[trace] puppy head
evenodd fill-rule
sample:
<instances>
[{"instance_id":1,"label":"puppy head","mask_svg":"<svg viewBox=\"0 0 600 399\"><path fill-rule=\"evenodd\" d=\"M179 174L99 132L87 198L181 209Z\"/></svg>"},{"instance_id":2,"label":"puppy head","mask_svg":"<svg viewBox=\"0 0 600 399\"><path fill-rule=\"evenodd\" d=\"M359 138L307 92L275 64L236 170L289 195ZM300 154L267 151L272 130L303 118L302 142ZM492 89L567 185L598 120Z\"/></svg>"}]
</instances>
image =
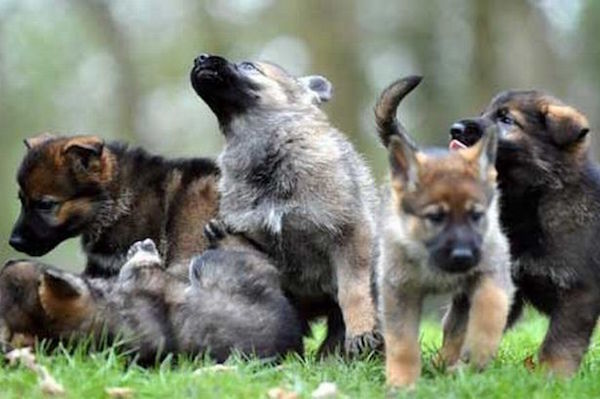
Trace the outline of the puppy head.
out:
<instances>
[{"instance_id":1,"label":"puppy head","mask_svg":"<svg viewBox=\"0 0 600 399\"><path fill-rule=\"evenodd\" d=\"M197 94L203 99L216 115L221 123L226 123L235 116L251 114L255 112L274 112L300 108L304 108L308 105L316 105L329 100L332 94L332 85L325 77L315 75L297 78L291 75L282 68L272 63L247 61L235 63L218 56L203 54L196 58L191 73L191 79L192 85Z\"/></svg>"},{"instance_id":2,"label":"puppy head","mask_svg":"<svg viewBox=\"0 0 600 399\"><path fill-rule=\"evenodd\" d=\"M114 174L112 158L99 137L91 136L59 137L46 134L25 140L27 152L20 166L17 177L19 188L19 197L21 201L21 212L11 234L10 243L15 249L33 256L44 255L66 239L81 234L93 219L103 200L107 199L107 188Z\"/></svg>"},{"instance_id":3,"label":"puppy head","mask_svg":"<svg viewBox=\"0 0 600 399\"><path fill-rule=\"evenodd\" d=\"M516 172L517 168L523 170L521 178L531 182L537 181L548 185L557 166L580 161L587 156L589 124L585 116L573 107L564 104L557 99L538 91L508 91L499 94L494 98L480 117L461 120L450 127L451 149L473 145L483 134L487 126L494 125L499 129L499 146L498 167L502 175L508 175L504 172ZM519 178L519 173L513 173L513 180Z\"/></svg>"},{"instance_id":4,"label":"puppy head","mask_svg":"<svg viewBox=\"0 0 600 399\"><path fill-rule=\"evenodd\" d=\"M38 287L40 279L46 266L40 263L23 260L12 260L7 262L0 271L0 317L1 317L11 333L17 333L39 335L44 336L49 321L40 303L38 292Z\"/></svg>"},{"instance_id":5,"label":"puppy head","mask_svg":"<svg viewBox=\"0 0 600 399\"><path fill-rule=\"evenodd\" d=\"M497 141L495 129L491 129L487 136L473 147L450 152L439 150L424 152L414 147L411 143L396 136L392 136L389 145L393 195L393 203L396 219L409 240L419 242L426 248L429 254L429 265L439 270L450 273L461 273L470 271L479 264L483 239L488 227L488 217L495 217L493 212L489 212L496 186L496 174L494 165Z\"/></svg>"},{"instance_id":6,"label":"puppy head","mask_svg":"<svg viewBox=\"0 0 600 399\"><path fill-rule=\"evenodd\" d=\"M43 272L39 281L38 292L40 304L47 317L58 334L63 335L69 335L80 332L87 332L95 318L98 307L97 303L88 286L82 278L74 274L65 272L54 268L46 268Z\"/></svg>"}]
</instances>

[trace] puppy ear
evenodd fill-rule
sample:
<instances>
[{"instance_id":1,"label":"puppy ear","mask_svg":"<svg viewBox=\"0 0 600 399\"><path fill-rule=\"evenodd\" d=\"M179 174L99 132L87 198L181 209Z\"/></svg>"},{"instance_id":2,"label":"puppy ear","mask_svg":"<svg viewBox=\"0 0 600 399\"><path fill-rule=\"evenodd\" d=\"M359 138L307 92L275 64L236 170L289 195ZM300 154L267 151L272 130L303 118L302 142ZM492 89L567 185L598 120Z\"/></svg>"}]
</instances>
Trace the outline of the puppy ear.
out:
<instances>
[{"instance_id":1,"label":"puppy ear","mask_svg":"<svg viewBox=\"0 0 600 399\"><path fill-rule=\"evenodd\" d=\"M72 167L78 172L96 173L101 171L101 158L104 147L104 141L96 136L80 136L73 138L66 143L63 148L63 153L72 163Z\"/></svg>"},{"instance_id":2,"label":"puppy ear","mask_svg":"<svg viewBox=\"0 0 600 399\"><path fill-rule=\"evenodd\" d=\"M581 141L586 137L589 132L589 123L586 117L581 113L572 107L560 104L547 104L544 108L544 112L546 124L553 140L557 145L564 146Z\"/></svg>"},{"instance_id":3,"label":"puppy ear","mask_svg":"<svg viewBox=\"0 0 600 399\"><path fill-rule=\"evenodd\" d=\"M75 320L85 316L85 305L90 296L89 289L85 283L80 277L73 274L52 269L48 269L43 272L38 290L41 305L44 310L51 318Z\"/></svg>"},{"instance_id":4,"label":"puppy ear","mask_svg":"<svg viewBox=\"0 0 600 399\"><path fill-rule=\"evenodd\" d=\"M309 90L313 92L320 103L329 101L332 97L333 87L330 81L323 76L315 75L312 75L299 78L300 83Z\"/></svg>"},{"instance_id":5,"label":"puppy ear","mask_svg":"<svg viewBox=\"0 0 600 399\"><path fill-rule=\"evenodd\" d=\"M463 148L457 151L468 161L477 163L477 167L479 171L482 180L495 180L496 176L495 164L498 144L498 129L496 125L491 125L486 128L480 140L476 144L471 147Z\"/></svg>"},{"instance_id":6,"label":"puppy ear","mask_svg":"<svg viewBox=\"0 0 600 399\"><path fill-rule=\"evenodd\" d=\"M23 142L28 150L38 146L42 144L55 138L57 137L51 133L45 132L37 136L26 139L25 138Z\"/></svg>"},{"instance_id":7,"label":"puppy ear","mask_svg":"<svg viewBox=\"0 0 600 399\"><path fill-rule=\"evenodd\" d=\"M402 135L392 135L389 139L388 149L389 151L389 159L392 177L394 181L400 183L402 188L410 190L414 189L418 183L419 165L419 161L417 155L418 151L412 142Z\"/></svg>"}]
</instances>

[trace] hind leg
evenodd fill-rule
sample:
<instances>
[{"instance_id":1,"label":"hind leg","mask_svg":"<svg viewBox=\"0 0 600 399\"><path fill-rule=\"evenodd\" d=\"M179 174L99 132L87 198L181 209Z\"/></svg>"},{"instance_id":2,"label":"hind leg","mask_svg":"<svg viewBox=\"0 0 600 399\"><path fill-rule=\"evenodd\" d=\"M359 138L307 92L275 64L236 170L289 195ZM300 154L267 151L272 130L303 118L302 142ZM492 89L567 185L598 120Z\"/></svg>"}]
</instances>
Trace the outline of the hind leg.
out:
<instances>
[{"instance_id":1,"label":"hind leg","mask_svg":"<svg viewBox=\"0 0 600 399\"><path fill-rule=\"evenodd\" d=\"M377 318L375 302L373 297L372 290L373 238L368 226L356 227L356 231L347 244L337 250L333 257L338 286L337 298L343 317L346 331L345 344L345 350L347 354L354 355L382 348L382 335L377 329Z\"/></svg>"},{"instance_id":2,"label":"hind leg","mask_svg":"<svg viewBox=\"0 0 600 399\"><path fill-rule=\"evenodd\" d=\"M119 281L124 281L134 277L142 270L152 268L162 268L162 261L155 244L151 239L144 239L146 240L136 242L129 248L126 262L121 269L119 273Z\"/></svg>"},{"instance_id":3,"label":"hind leg","mask_svg":"<svg viewBox=\"0 0 600 399\"><path fill-rule=\"evenodd\" d=\"M573 375L578 369L582 359L589 345L591 336L600 313L600 299L596 293L576 291L564 295L557 307L553 311L550 317L550 325L542 345L539 356L540 363L558 375L567 377Z\"/></svg>"}]
</instances>

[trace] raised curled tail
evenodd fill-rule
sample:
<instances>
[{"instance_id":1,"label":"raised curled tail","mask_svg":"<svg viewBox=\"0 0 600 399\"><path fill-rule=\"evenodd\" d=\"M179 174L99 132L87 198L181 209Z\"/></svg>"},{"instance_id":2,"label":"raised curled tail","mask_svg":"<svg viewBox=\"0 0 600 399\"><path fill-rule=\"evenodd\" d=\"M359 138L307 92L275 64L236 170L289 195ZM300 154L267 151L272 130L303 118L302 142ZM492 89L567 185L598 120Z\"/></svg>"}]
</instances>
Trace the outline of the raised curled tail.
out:
<instances>
[{"instance_id":1,"label":"raised curled tail","mask_svg":"<svg viewBox=\"0 0 600 399\"><path fill-rule=\"evenodd\" d=\"M378 100L375 109L376 124L379 136L383 144L387 147L390 141L391 135L397 135L412 143L406 131L400 122L396 118L397 109L401 100L417 86L422 80L422 76L409 76L398 80L390 85L383 91Z\"/></svg>"}]
</instances>

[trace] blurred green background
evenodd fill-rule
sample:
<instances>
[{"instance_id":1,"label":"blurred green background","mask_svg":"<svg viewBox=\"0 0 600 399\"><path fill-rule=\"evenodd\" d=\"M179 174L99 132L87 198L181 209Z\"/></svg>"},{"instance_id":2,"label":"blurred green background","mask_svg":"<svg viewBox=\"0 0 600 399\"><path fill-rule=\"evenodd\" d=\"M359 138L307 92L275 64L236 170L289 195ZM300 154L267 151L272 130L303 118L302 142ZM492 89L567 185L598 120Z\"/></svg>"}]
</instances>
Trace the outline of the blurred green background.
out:
<instances>
[{"instance_id":1,"label":"blurred green background","mask_svg":"<svg viewBox=\"0 0 600 399\"><path fill-rule=\"evenodd\" d=\"M400 76L417 73L426 76L422 86L401 106L401 118L418 141L425 144L446 144L448 127L456 119L478 113L497 91L509 88L542 88L577 106L589 116L593 128L599 126L600 80L600 0L506 0L502 1L460 0L397 1L387 0L169 0L0 0L0 185L0 257L4 260L21 256L6 243L19 208L14 174L24 152L23 139L44 131L94 134L138 144L152 151L170 156L216 155L222 144L215 119L189 86L188 75L193 58L201 52L218 53L234 59L264 59L276 62L297 74L319 73L328 76L336 88L333 101L325 106L332 120L349 135L373 168L377 178L385 176L385 156L374 135L372 109L377 94L386 85ZM44 257L45 261L74 269L85 263L76 240L71 240Z\"/></svg>"}]
</instances>

